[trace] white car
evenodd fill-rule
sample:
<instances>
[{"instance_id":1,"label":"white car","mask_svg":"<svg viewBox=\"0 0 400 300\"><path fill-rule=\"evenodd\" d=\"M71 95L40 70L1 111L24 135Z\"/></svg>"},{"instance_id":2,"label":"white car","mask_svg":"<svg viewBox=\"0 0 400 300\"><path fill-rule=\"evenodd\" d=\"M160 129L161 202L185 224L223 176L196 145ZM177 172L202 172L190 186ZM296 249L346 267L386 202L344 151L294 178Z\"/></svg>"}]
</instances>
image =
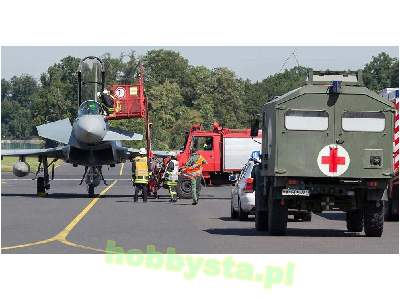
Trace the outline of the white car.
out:
<instances>
[{"instance_id":1,"label":"white car","mask_svg":"<svg viewBox=\"0 0 400 300\"><path fill-rule=\"evenodd\" d=\"M251 175L255 163L253 160L249 160L242 169L236 181L233 185L231 193L231 218L235 219L239 217L239 220L247 220L249 214L254 214L255 210L255 194L253 185L254 181Z\"/></svg>"}]
</instances>

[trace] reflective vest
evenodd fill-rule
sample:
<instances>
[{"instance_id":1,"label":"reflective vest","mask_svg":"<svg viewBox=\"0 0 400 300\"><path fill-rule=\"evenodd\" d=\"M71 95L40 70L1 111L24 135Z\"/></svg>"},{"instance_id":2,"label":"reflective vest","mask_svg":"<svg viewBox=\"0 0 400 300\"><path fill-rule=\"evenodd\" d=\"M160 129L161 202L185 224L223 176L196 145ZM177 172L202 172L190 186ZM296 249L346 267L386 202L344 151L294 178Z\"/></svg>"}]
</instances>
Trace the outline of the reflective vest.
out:
<instances>
[{"instance_id":1,"label":"reflective vest","mask_svg":"<svg viewBox=\"0 0 400 300\"><path fill-rule=\"evenodd\" d=\"M189 175L194 176L201 176L202 174L202 168L203 164L206 164L207 162L201 155L197 154L193 156L192 156L186 164L186 167L184 171L186 173Z\"/></svg>"},{"instance_id":2,"label":"reflective vest","mask_svg":"<svg viewBox=\"0 0 400 300\"><path fill-rule=\"evenodd\" d=\"M147 157L140 157L140 156L135 158L133 162L135 165L135 174L131 174L133 175L133 182L137 184L147 184L149 179L149 174L147 161Z\"/></svg>"},{"instance_id":3,"label":"reflective vest","mask_svg":"<svg viewBox=\"0 0 400 300\"><path fill-rule=\"evenodd\" d=\"M174 160L170 160L168 163L165 173L165 177L166 183L167 185L176 186L177 184L178 179L179 165L178 161Z\"/></svg>"}]
</instances>

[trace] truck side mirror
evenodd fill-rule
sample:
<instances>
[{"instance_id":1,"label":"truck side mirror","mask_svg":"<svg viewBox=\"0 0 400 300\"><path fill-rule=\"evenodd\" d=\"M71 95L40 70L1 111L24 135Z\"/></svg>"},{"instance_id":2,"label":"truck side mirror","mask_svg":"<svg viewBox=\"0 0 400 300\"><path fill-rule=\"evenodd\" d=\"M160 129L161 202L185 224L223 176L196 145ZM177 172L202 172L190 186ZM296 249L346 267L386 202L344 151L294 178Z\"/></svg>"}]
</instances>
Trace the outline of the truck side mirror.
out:
<instances>
[{"instance_id":1,"label":"truck side mirror","mask_svg":"<svg viewBox=\"0 0 400 300\"><path fill-rule=\"evenodd\" d=\"M252 137L256 137L258 136L259 126L259 119L256 117L254 117L251 121L251 125L250 136Z\"/></svg>"}]
</instances>

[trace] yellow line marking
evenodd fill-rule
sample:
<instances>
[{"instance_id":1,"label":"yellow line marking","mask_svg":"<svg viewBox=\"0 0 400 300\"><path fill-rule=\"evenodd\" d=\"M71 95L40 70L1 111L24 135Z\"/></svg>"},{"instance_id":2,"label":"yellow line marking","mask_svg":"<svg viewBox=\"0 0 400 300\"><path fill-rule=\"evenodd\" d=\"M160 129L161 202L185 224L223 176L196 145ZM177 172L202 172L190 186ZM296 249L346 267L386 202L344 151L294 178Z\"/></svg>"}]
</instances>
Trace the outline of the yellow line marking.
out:
<instances>
[{"instance_id":1,"label":"yellow line marking","mask_svg":"<svg viewBox=\"0 0 400 300\"><path fill-rule=\"evenodd\" d=\"M54 237L49 239L43 240L29 243L23 244L12 246L6 247L2 247L1 250L7 250L21 248L29 247L38 245L42 244L46 244L55 241Z\"/></svg>"},{"instance_id":2,"label":"yellow line marking","mask_svg":"<svg viewBox=\"0 0 400 300\"><path fill-rule=\"evenodd\" d=\"M121 167L119 175L122 176L123 174L123 170L125 162L124 161L121 165Z\"/></svg>"},{"instance_id":3,"label":"yellow line marking","mask_svg":"<svg viewBox=\"0 0 400 300\"><path fill-rule=\"evenodd\" d=\"M103 190L100 193L97 197L93 198L87 206L58 234L48 239L37 241L29 243L6 247L2 247L1 250L7 250L21 248L29 247L38 245L45 244L57 241L70 246L77 247L94 250L95 251L101 251L106 252L100 249L92 248L87 246L79 245L69 241L66 239L69 234L74 228L85 216L89 212L102 196L114 186L118 182L115 179L114 182Z\"/></svg>"},{"instance_id":4,"label":"yellow line marking","mask_svg":"<svg viewBox=\"0 0 400 300\"><path fill-rule=\"evenodd\" d=\"M103 195L109 190L116 184L117 180L114 180L114 182L102 191L97 197L93 198L91 202L70 222L60 233L55 236L58 240L65 240L68 235L73 229L85 216L92 208L98 201L101 197Z\"/></svg>"},{"instance_id":5,"label":"yellow line marking","mask_svg":"<svg viewBox=\"0 0 400 300\"><path fill-rule=\"evenodd\" d=\"M77 244L73 242L66 240L62 240L64 241L59 241L62 243L68 246L90 250L98 252L106 253L107 252L103 249L94 248L92 247L79 244Z\"/></svg>"}]
</instances>

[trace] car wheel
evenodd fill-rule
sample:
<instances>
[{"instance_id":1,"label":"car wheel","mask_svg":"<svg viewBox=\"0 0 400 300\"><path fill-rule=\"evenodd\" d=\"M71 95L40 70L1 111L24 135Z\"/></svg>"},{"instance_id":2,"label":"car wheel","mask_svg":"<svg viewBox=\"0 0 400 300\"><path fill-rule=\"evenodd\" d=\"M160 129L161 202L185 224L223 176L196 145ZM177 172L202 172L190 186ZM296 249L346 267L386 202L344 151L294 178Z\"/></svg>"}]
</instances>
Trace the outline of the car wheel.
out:
<instances>
[{"instance_id":1,"label":"car wheel","mask_svg":"<svg viewBox=\"0 0 400 300\"><path fill-rule=\"evenodd\" d=\"M248 220L248 213L247 213L242 210L240 198L238 199L239 215L239 219L240 221L244 221Z\"/></svg>"},{"instance_id":2,"label":"car wheel","mask_svg":"<svg viewBox=\"0 0 400 300\"><path fill-rule=\"evenodd\" d=\"M236 219L238 218L238 214L234 209L232 201L231 202L231 217L232 219Z\"/></svg>"},{"instance_id":3,"label":"car wheel","mask_svg":"<svg viewBox=\"0 0 400 300\"><path fill-rule=\"evenodd\" d=\"M305 212L302 216L302 220L305 222L311 222L312 218L312 213L308 211L309 212Z\"/></svg>"}]
</instances>

